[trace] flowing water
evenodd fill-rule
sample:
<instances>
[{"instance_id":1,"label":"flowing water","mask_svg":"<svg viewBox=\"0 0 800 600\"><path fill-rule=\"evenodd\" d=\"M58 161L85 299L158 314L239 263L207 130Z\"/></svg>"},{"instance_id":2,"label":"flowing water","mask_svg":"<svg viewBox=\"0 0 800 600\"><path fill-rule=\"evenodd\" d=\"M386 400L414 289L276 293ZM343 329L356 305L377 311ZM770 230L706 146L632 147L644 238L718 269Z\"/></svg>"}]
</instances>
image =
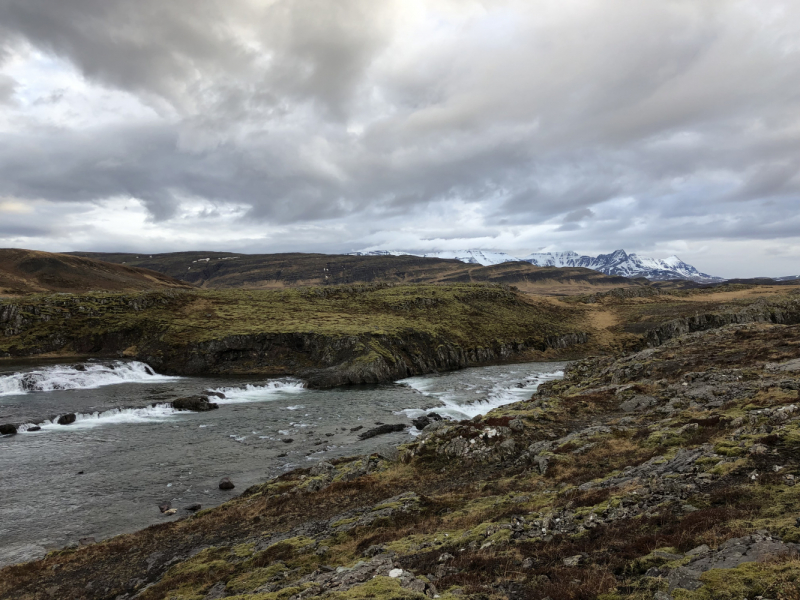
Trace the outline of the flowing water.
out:
<instances>
[{"instance_id":1,"label":"flowing water","mask_svg":"<svg viewBox=\"0 0 800 600\"><path fill-rule=\"evenodd\" d=\"M371 452L384 445L404 443L419 433L410 420L429 411L451 419L467 419L505 404L529 398L541 382L561 376L561 363L534 363L473 368L460 371L410 378L391 384L320 390L307 390L301 381L292 379L271 380L164 377L143 363L114 361L63 365L0 365L0 423L24 423L18 435L0 437L0 566L40 557L46 552L88 536L99 540L187 514L183 509L171 518L161 514L158 505L169 500L176 509L198 502L205 508L219 504L255 484L294 468L310 466L316 461ZM173 410L169 401L192 394L210 394L220 409L201 413ZM407 430L360 441L357 434L382 423L405 423ZM217 482L226 475L236 483L235 491L219 491ZM58 425L58 416L74 412L76 421L68 425Z\"/></svg>"}]
</instances>

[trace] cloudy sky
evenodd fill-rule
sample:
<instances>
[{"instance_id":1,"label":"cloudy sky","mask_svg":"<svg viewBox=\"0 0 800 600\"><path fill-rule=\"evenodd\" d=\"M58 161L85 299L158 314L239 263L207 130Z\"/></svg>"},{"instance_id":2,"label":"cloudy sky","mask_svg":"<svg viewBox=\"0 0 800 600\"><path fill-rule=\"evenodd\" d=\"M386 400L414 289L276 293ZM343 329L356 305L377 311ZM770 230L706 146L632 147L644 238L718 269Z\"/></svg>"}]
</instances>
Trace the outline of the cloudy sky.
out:
<instances>
[{"instance_id":1,"label":"cloudy sky","mask_svg":"<svg viewBox=\"0 0 800 600\"><path fill-rule=\"evenodd\" d=\"M800 3L794 0L135 0L0 0L0 245L51 250L122 250L155 252L195 249L247 252L494 249L522 256L533 251L568 250L594 254L620 248L659 258L675 253L705 272L728 277L800 274Z\"/></svg>"}]
</instances>

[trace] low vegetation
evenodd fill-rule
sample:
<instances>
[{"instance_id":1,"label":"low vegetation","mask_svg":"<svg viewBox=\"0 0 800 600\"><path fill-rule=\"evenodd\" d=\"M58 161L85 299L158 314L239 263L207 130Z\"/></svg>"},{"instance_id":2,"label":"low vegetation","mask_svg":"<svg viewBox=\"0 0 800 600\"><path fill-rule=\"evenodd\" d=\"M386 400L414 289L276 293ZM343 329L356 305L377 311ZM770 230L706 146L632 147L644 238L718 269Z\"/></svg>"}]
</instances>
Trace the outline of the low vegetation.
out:
<instances>
[{"instance_id":1,"label":"low vegetation","mask_svg":"<svg viewBox=\"0 0 800 600\"><path fill-rule=\"evenodd\" d=\"M7 568L0 572L0 599L30 600L49 597L196 600L225 597L240 600L323 598L521 598L561 600L701 600L766 598L792 600L800 598L799 528L800 498L795 484L800 476L800 325L750 321L672 337L659 346L624 355L595 357L571 363L563 380L544 384L530 400L506 406L473 421L434 423L396 454L353 457L300 469L250 489L233 501L190 517L83 548L58 551L37 562ZM407 295L395 287L363 292L366 300L402 313L419 298L442 298L442 293ZM506 290L453 288L446 302L468 293L512 294ZM313 307L322 297L296 292L290 301ZM213 305L214 295L176 299L184 308L201 299Z\"/></svg>"}]
</instances>

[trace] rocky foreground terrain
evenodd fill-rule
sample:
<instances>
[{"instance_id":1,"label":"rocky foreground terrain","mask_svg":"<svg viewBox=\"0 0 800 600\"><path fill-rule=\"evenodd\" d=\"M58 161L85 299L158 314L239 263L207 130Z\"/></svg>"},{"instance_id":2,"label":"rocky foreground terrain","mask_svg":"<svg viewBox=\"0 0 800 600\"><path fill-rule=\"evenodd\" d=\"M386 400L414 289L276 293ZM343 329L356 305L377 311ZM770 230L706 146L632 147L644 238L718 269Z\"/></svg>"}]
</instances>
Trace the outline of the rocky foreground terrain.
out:
<instances>
[{"instance_id":1,"label":"rocky foreground terrain","mask_svg":"<svg viewBox=\"0 0 800 600\"><path fill-rule=\"evenodd\" d=\"M209 600L228 597L243 600L472 598L718 600L758 599L791 600L800 598L800 396L800 324L732 323L712 329L675 335L658 346L625 356L592 358L570 363L563 380L544 384L529 401L504 407L486 416L459 423L430 419L419 436L407 445L299 470L252 488L218 508L195 513L180 507L179 520L83 547L53 552L44 560L0 570L0 598L20 600L73 598L132 600Z\"/></svg>"}]
</instances>

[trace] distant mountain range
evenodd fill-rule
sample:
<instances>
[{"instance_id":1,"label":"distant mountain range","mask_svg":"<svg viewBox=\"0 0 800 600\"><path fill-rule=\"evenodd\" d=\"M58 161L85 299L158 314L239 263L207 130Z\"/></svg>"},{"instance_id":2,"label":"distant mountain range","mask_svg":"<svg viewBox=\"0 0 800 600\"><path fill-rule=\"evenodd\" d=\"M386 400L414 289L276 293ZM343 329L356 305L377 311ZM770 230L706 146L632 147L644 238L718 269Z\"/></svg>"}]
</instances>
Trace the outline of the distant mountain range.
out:
<instances>
[{"instance_id":1,"label":"distant mountain range","mask_svg":"<svg viewBox=\"0 0 800 600\"><path fill-rule=\"evenodd\" d=\"M700 283L719 283L725 279L703 273L674 255L664 259L654 259L627 253L621 249L608 254L603 254L596 256L580 255L572 251L549 253L535 253L523 258L514 257L506 253L479 250L448 251L429 253L412 253L389 251L354 252L350 255L365 256L409 255L445 259L454 259L467 263L479 264L485 266L494 265L509 262L527 262L538 267L581 267L591 269L608 275L621 276L632 278L643 277L653 281L663 281L679 279L691 280Z\"/></svg>"}]
</instances>

